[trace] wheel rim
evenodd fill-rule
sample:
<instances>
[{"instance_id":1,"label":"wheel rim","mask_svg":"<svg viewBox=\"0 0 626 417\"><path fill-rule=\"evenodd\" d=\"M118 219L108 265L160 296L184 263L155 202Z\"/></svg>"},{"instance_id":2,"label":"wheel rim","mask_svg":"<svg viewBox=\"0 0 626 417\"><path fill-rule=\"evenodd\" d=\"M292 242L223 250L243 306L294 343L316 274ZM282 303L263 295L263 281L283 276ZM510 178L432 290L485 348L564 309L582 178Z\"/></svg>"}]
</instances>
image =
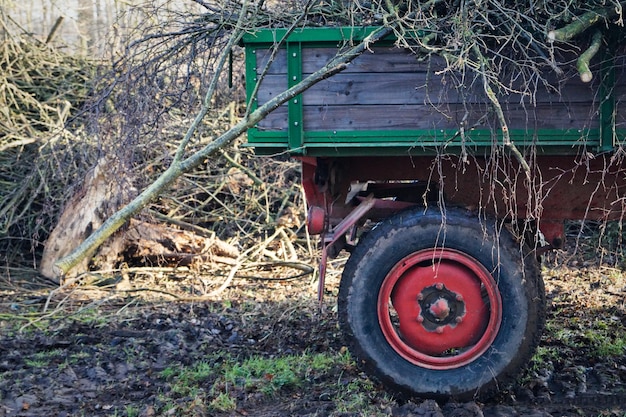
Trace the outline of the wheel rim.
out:
<instances>
[{"instance_id":1,"label":"wheel rim","mask_svg":"<svg viewBox=\"0 0 626 417\"><path fill-rule=\"evenodd\" d=\"M390 346L405 359L419 366L432 369L454 369L472 362L484 353L492 344L500 327L502 316L502 302L496 282L486 268L472 257L457 250L437 248L419 251L407 256L395 265L383 281L377 304L378 320L383 333Z\"/></svg>"}]
</instances>

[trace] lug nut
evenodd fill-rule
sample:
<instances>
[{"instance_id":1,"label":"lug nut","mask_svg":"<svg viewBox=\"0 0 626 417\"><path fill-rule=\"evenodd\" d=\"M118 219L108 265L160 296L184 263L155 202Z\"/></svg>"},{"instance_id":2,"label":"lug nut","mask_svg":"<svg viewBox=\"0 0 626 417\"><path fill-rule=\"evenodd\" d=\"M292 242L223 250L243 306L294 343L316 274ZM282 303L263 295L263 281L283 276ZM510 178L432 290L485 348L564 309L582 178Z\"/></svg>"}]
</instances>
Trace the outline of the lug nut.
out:
<instances>
[{"instance_id":1,"label":"lug nut","mask_svg":"<svg viewBox=\"0 0 626 417\"><path fill-rule=\"evenodd\" d=\"M461 294L457 294L455 298L456 298L456 300L460 302L461 301L463 301L463 296Z\"/></svg>"},{"instance_id":2,"label":"lug nut","mask_svg":"<svg viewBox=\"0 0 626 417\"><path fill-rule=\"evenodd\" d=\"M435 331L437 332L435 333L442 334L444 329L443 330L443 326L438 326L440 327L437 327Z\"/></svg>"},{"instance_id":3,"label":"lug nut","mask_svg":"<svg viewBox=\"0 0 626 417\"><path fill-rule=\"evenodd\" d=\"M463 318L461 317L456 317L455 319L456 323L461 323L463 320Z\"/></svg>"},{"instance_id":4,"label":"lug nut","mask_svg":"<svg viewBox=\"0 0 626 417\"><path fill-rule=\"evenodd\" d=\"M417 317L417 322L421 323L425 320L424 319L421 315Z\"/></svg>"},{"instance_id":5,"label":"lug nut","mask_svg":"<svg viewBox=\"0 0 626 417\"><path fill-rule=\"evenodd\" d=\"M442 290L444 287L445 286L441 283L436 283L435 286L437 290Z\"/></svg>"}]
</instances>

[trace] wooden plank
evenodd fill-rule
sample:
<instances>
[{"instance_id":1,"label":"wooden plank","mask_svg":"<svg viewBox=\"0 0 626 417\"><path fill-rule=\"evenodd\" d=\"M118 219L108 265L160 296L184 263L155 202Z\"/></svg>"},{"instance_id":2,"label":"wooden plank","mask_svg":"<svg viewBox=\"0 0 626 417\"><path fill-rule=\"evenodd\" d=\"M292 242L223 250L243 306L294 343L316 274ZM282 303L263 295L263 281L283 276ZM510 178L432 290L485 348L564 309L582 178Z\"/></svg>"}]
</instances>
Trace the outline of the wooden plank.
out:
<instances>
[{"instance_id":1,"label":"wooden plank","mask_svg":"<svg viewBox=\"0 0 626 417\"><path fill-rule=\"evenodd\" d=\"M372 106L304 106L304 131L335 131L394 130L457 129L464 119L466 127L477 125L482 128L493 128L498 129L499 125L487 105L471 107L467 110L460 105L450 105L438 107L419 105L390 106L376 105ZM583 129L598 126L598 120L586 106L557 107L553 106L538 106L533 113L519 106L507 108L506 113L510 129Z\"/></svg>"},{"instance_id":2,"label":"wooden plank","mask_svg":"<svg viewBox=\"0 0 626 417\"><path fill-rule=\"evenodd\" d=\"M374 105L378 104L383 105L421 104L429 102L428 91L425 87L428 81L426 73L418 72L414 73L397 73L384 75L377 73L340 73L314 86L303 94L303 101L305 105ZM459 102L458 94L445 98L451 102Z\"/></svg>"},{"instance_id":3,"label":"wooden plank","mask_svg":"<svg viewBox=\"0 0 626 417\"><path fill-rule=\"evenodd\" d=\"M409 88L408 86L420 82L414 74L395 74L395 77L381 80L371 76L375 74L337 74L329 79L322 81L305 92L303 98L305 104L312 105L334 104L339 105L380 104L399 104L424 102L425 96L424 89ZM259 92L259 100L262 104L284 90L287 84L286 76L270 75L263 80L263 87ZM371 86L372 82L384 83L385 88ZM421 85L424 85L425 80L421 80Z\"/></svg>"},{"instance_id":4,"label":"wooden plank","mask_svg":"<svg viewBox=\"0 0 626 417\"><path fill-rule=\"evenodd\" d=\"M438 79L429 79L425 73L396 73L392 76L384 77L376 73L347 74L341 73L317 84L303 94L304 105L384 105L395 104L488 103L481 86L475 86L471 89L448 87ZM562 106L577 103L593 105L595 91L587 85L580 83L571 83L563 87L561 94L538 93L535 98L536 102ZM287 88L287 78L283 75L269 75L264 78L259 93L259 103L264 103ZM501 103L526 103L527 108L531 108L530 98L515 93L501 97Z\"/></svg>"},{"instance_id":5,"label":"wooden plank","mask_svg":"<svg viewBox=\"0 0 626 417\"><path fill-rule=\"evenodd\" d=\"M286 78L287 70L287 54L286 50L282 47L277 53L268 70L267 74L284 74ZM256 60L257 74L261 74L266 65L270 58L272 53L272 49L259 49L261 48L255 50Z\"/></svg>"},{"instance_id":6,"label":"wooden plank","mask_svg":"<svg viewBox=\"0 0 626 417\"><path fill-rule=\"evenodd\" d=\"M420 60L412 53L403 49L392 47L375 47L356 58L343 72L349 73L370 72L388 74L394 73L419 72L430 72L439 70L445 68L445 61L440 58L435 58L428 60ZM303 51L303 71L306 73L312 73L329 61L336 55L337 50L332 48L305 48Z\"/></svg>"},{"instance_id":7,"label":"wooden plank","mask_svg":"<svg viewBox=\"0 0 626 417\"><path fill-rule=\"evenodd\" d=\"M261 84L259 88L257 98L260 106L273 98L277 95L287 90L288 88L288 80L286 74L284 75L268 75L261 80Z\"/></svg>"},{"instance_id":8,"label":"wooden plank","mask_svg":"<svg viewBox=\"0 0 626 417\"><path fill-rule=\"evenodd\" d=\"M362 55L352 62L344 72L377 72L384 73L428 71L432 71L445 68L443 60L420 61L413 55L398 48L376 47ZM302 59L303 72L311 73L316 71L336 56L338 49L325 47L308 48L304 47ZM277 54L271 66L271 74L286 74L286 51L283 47ZM256 50L256 60L259 71L266 65L271 55L271 49L260 49Z\"/></svg>"},{"instance_id":9,"label":"wooden plank","mask_svg":"<svg viewBox=\"0 0 626 417\"><path fill-rule=\"evenodd\" d=\"M286 105L284 105L279 108L275 110L271 113L265 118L258 123L257 127L259 131L287 131L288 125L288 109ZM306 124L305 127L306 130Z\"/></svg>"},{"instance_id":10,"label":"wooden plank","mask_svg":"<svg viewBox=\"0 0 626 417\"><path fill-rule=\"evenodd\" d=\"M499 125L488 104L478 105L467 108L458 104L449 104L436 107L428 105L402 105L338 106L304 106L304 131L336 131L401 130L458 129L462 120L466 127L489 128L499 129ZM584 106L563 106L541 105L533 109L510 105L504 108L510 129L585 129L598 127L598 119L595 108ZM257 125L260 131L286 131L288 124L288 109L284 106L275 111ZM626 126L626 119L619 123Z\"/></svg>"}]
</instances>

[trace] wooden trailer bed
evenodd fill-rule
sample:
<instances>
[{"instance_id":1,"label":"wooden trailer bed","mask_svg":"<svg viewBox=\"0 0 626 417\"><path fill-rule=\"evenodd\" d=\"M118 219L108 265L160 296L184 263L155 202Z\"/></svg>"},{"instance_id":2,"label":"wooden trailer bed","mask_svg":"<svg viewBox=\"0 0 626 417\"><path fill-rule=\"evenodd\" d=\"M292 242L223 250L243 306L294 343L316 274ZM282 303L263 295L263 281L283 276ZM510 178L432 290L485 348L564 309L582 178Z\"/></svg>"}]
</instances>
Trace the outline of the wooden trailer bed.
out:
<instances>
[{"instance_id":1,"label":"wooden trailer bed","mask_svg":"<svg viewBox=\"0 0 626 417\"><path fill-rule=\"evenodd\" d=\"M469 65L400 48L392 37L374 44L343 71L311 87L269 115L248 132L248 144L260 155L288 154L302 160L302 181L309 206L308 231L322 236L322 257L320 265L320 295L323 289L326 259L344 249L352 252L343 272L338 299L339 321L347 342L360 367L394 391L425 397L466 399L490 394L512 382L532 356L542 333L545 311L545 295L538 262L541 252L560 246L564 239L563 221L567 219L622 220L626 199L626 168L623 145L626 138L626 60L613 43L605 48L593 67L593 82L583 84L566 53L557 57L565 72L560 75L548 68L541 76L523 78L518 72L498 74L502 88L496 93L505 121L498 117L482 76ZM286 36L286 29L263 30L245 35L247 91L250 110L254 110L326 64L336 54L362 40L376 28L301 28Z\"/></svg>"}]
</instances>

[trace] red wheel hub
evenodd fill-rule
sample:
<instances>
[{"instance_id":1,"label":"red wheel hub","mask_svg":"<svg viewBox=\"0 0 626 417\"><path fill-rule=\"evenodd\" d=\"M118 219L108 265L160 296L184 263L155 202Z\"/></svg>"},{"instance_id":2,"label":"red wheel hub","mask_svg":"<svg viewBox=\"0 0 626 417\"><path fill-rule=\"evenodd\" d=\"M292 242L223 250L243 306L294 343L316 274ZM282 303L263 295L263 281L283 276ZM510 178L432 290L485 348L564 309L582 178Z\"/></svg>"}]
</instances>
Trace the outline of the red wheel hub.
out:
<instances>
[{"instance_id":1,"label":"red wheel hub","mask_svg":"<svg viewBox=\"0 0 626 417\"><path fill-rule=\"evenodd\" d=\"M496 282L483 265L470 256L454 249L428 249L411 254L396 264L383 281L377 305L379 323L385 337L392 348L407 360L419 366L434 369L452 369L468 364L484 353L494 341L501 324L502 304Z\"/></svg>"}]
</instances>

